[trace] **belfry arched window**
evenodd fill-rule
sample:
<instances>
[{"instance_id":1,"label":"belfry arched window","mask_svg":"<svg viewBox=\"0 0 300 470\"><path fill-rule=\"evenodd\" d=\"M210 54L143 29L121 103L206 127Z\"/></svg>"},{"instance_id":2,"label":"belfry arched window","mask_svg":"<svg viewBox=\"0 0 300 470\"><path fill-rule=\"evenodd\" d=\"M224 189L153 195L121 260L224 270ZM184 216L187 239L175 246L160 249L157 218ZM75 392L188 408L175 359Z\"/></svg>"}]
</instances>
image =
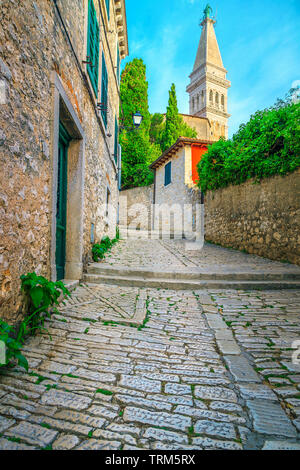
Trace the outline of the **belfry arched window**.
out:
<instances>
[{"instance_id":1,"label":"belfry arched window","mask_svg":"<svg viewBox=\"0 0 300 470\"><path fill-rule=\"evenodd\" d=\"M225 98L223 94L221 97L221 104L224 109L225 103Z\"/></svg>"},{"instance_id":2,"label":"belfry arched window","mask_svg":"<svg viewBox=\"0 0 300 470\"><path fill-rule=\"evenodd\" d=\"M204 92L202 89L201 100L203 106L204 104Z\"/></svg>"},{"instance_id":3,"label":"belfry arched window","mask_svg":"<svg viewBox=\"0 0 300 470\"><path fill-rule=\"evenodd\" d=\"M219 106L219 96L218 91L215 96L215 102L216 106Z\"/></svg>"},{"instance_id":4,"label":"belfry arched window","mask_svg":"<svg viewBox=\"0 0 300 470\"><path fill-rule=\"evenodd\" d=\"M213 93L211 89L209 96L210 102L213 103Z\"/></svg>"}]
</instances>

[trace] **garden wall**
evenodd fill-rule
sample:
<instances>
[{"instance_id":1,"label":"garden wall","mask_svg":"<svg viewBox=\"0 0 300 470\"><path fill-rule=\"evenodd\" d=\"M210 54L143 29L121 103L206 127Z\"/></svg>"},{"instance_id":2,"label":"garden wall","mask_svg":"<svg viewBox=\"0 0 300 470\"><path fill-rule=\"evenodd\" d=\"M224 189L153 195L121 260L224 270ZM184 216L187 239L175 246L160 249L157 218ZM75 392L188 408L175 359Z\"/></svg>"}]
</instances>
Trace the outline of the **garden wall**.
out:
<instances>
[{"instance_id":1,"label":"garden wall","mask_svg":"<svg viewBox=\"0 0 300 470\"><path fill-rule=\"evenodd\" d=\"M205 222L206 240L226 246L241 250L275 260L285 260L300 265L300 168L297 171L284 177L276 176L262 180L261 184L255 184L252 179L238 186L232 186L208 192L205 199L205 209L206 213Z\"/></svg>"},{"instance_id":2,"label":"garden wall","mask_svg":"<svg viewBox=\"0 0 300 470\"><path fill-rule=\"evenodd\" d=\"M130 227L131 223L138 217L140 230L151 230L152 226L152 207L153 201L154 185L149 185L151 186L132 188L134 189L123 190L120 194L120 225L124 227ZM132 206L138 204L142 205L144 209L139 211L137 214L134 210Z\"/></svg>"}]
</instances>

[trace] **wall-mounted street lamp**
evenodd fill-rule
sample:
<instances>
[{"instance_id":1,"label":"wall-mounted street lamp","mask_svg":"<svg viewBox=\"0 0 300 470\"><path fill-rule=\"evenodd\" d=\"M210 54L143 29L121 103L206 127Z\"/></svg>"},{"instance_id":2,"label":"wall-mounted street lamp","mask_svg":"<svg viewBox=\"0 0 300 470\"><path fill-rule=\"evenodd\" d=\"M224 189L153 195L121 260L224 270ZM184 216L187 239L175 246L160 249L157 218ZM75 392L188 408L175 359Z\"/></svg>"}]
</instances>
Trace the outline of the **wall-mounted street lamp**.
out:
<instances>
[{"instance_id":1,"label":"wall-mounted street lamp","mask_svg":"<svg viewBox=\"0 0 300 470\"><path fill-rule=\"evenodd\" d=\"M140 126L143 120L143 116L138 112L137 111L134 115L133 113L133 122L136 129L138 129Z\"/></svg>"},{"instance_id":2,"label":"wall-mounted street lamp","mask_svg":"<svg viewBox=\"0 0 300 470\"><path fill-rule=\"evenodd\" d=\"M140 127L143 120L143 117L140 112L137 111L137 112L132 115L133 123L134 127L130 128L125 126L120 126L120 130L126 130L130 132L131 131L138 130Z\"/></svg>"},{"instance_id":3,"label":"wall-mounted street lamp","mask_svg":"<svg viewBox=\"0 0 300 470\"><path fill-rule=\"evenodd\" d=\"M137 111L132 116L133 123L133 127L120 126L118 130L125 130L129 132L134 131L139 129L142 123L143 119L143 117L141 113ZM118 180L119 191L120 189L121 191L121 160L122 150L121 145L118 145L118 154L113 156L117 159L118 165L118 170L116 176L116 180Z\"/></svg>"}]
</instances>

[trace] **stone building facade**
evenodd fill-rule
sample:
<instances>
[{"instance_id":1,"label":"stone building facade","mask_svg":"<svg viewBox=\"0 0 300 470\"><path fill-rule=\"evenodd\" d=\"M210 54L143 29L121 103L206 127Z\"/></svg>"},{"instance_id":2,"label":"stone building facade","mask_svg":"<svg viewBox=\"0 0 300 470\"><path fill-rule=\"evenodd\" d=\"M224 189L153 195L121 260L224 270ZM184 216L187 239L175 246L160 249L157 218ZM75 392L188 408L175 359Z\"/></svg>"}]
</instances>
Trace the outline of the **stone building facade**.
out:
<instances>
[{"instance_id":1,"label":"stone building facade","mask_svg":"<svg viewBox=\"0 0 300 470\"><path fill-rule=\"evenodd\" d=\"M228 90L232 84L226 79L227 71L224 67L214 27L215 22L207 11L201 24L202 28L202 32L195 61L193 70L190 76L190 83L187 88L190 98L190 114L209 119L211 126L211 135L210 140L219 140L220 137L228 138L228 119L230 116L227 111L228 109Z\"/></svg>"},{"instance_id":2,"label":"stone building facade","mask_svg":"<svg viewBox=\"0 0 300 470\"><path fill-rule=\"evenodd\" d=\"M92 241L100 241L104 234L115 236L118 201L118 134L120 62L128 53L125 0L28 0L2 0L0 8L1 25L0 32L0 80L2 93L0 108L0 270L0 317L15 322L22 316L22 299L20 295L20 275L34 271L54 280L63 278L73 280L81 279L84 265L89 260ZM110 213L106 210L107 202L116 209Z\"/></svg>"},{"instance_id":3,"label":"stone building facade","mask_svg":"<svg viewBox=\"0 0 300 470\"><path fill-rule=\"evenodd\" d=\"M155 177L153 199L154 209L152 214L154 231L161 232L162 236L170 234L180 238L192 238L196 231L196 227L200 221L196 220L195 203L201 204L201 194L196 184L198 179L197 170L197 165L211 142L197 139L191 139L182 137L158 159L150 166L154 171L154 179Z\"/></svg>"}]
</instances>

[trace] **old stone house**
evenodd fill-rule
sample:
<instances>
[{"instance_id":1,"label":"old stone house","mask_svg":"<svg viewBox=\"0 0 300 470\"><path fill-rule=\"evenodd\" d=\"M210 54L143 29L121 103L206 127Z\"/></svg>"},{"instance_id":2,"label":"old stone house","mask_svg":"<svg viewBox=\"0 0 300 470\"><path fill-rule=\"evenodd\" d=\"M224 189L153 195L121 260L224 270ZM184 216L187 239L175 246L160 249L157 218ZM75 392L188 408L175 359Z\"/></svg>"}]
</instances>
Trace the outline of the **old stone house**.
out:
<instances>
[{"instance_id":1,"label":"old stone house","mask_svg":"<svg viewBox=\"0 0 300 470\"><path fill-rule=\"evenodd\" d=\"M125 0L14 0L2 0L0 7L0 157L1 164L0 183L0 317L15 322L22 310L22 301L19 293L20 275L33 271L52 279L81 279L84 266L90 257L92 241L101 241L103 234L115 235L118 204L118 135L120 63L128 54ZM107 203L111 204L115 211L106 211Z\"/></svg>"},{"instance_id":2,"label":"old stone house","mask_svg":"<svg viewBox=\"0 0 300 470\"><path fill-rule=\"evenodd\" d=\"M197 221L195 219L196 214L195 209L195 205L198 201L201 205L201 197L199 188L197 186L198 177L197 166L202 156L207 151L208 145L213 142L203 140L180 137L177 142L159 157L151 166L154 172L153 205L153 230L167 236L169 234L180 237L192 238L192 235L195 230Z\"/></svg>"}]
</instances>

